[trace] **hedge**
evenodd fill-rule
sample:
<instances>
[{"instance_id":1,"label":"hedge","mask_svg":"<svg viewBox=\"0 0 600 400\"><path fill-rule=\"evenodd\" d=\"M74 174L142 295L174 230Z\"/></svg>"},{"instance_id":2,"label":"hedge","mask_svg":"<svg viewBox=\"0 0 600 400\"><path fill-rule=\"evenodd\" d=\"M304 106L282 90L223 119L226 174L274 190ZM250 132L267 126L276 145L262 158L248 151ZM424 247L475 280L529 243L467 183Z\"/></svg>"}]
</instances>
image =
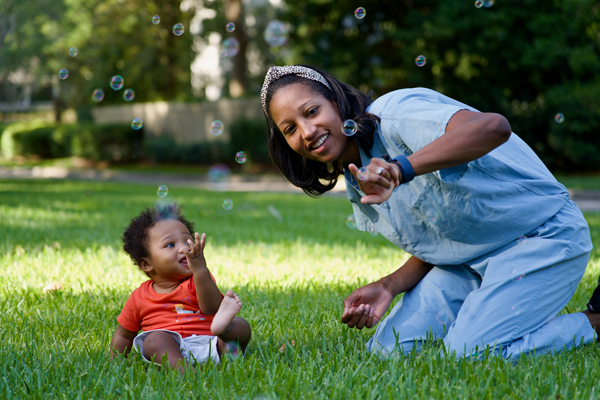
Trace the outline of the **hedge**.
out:
<instances>
[{"instance_id":1,"label":"hedge","mask_svg":"<svg viewBox=\"0 0 600 400\"><path fill-rule=\"evenodd\" d=\"M4 129L0 141L2 152L5 158L11 159L17 156L38 156L42 158L53 158L71 156L76 156L94 160L127 161L140 155L143 136L142 130L133 130L129 125L119 124L96 125L92 124L56 124L36 121L25 123L14 123Z\"/></svg>"}]
</instances>

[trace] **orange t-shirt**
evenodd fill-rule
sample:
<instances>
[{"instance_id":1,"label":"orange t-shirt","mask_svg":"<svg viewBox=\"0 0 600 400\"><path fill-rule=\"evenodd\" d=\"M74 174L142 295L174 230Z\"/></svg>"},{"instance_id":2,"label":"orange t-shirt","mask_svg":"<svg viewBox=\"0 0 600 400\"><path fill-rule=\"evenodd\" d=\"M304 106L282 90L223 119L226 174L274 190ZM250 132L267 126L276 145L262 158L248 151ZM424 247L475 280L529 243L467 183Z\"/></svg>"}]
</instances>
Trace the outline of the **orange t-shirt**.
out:
<instances>
[{"instance_id":1,"label":"orange t-shirt","mask_svg":"<svg viewBox=\"0 0 600 400\"><path fill-rule=\"evenodd\" d=\"M156 292L153 287L153 281L149 280L141 284L129 297L117 319L120 325L126 329L134 332L164 329L178 332L183 337L188 337L194 334L199 335L212 335L210 328L213 319L212 315L203 314L199 308L193 276L191 276L180 283L179 287L172 292L161 294Z\"/></svg>"}]
</instances>

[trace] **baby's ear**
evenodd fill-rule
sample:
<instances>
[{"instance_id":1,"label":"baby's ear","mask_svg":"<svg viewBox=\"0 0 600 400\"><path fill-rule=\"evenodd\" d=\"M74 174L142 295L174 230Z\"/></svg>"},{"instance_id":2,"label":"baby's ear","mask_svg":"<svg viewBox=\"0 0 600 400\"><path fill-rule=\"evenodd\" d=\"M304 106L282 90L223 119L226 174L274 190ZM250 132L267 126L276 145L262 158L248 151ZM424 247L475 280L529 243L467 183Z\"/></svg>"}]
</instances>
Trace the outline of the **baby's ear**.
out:
<instances>
[{"instance_id":1,"label":"baby's ear","mask_svg":"<svg viewBox=\"0 0 600 400\"><path fill-rule=\"evenodd\" d=\"M147 258L145 257L138 261L138 266L143 272L150 273L154 269L150 262L151 261Z\"/></svg>"}]
</instances>

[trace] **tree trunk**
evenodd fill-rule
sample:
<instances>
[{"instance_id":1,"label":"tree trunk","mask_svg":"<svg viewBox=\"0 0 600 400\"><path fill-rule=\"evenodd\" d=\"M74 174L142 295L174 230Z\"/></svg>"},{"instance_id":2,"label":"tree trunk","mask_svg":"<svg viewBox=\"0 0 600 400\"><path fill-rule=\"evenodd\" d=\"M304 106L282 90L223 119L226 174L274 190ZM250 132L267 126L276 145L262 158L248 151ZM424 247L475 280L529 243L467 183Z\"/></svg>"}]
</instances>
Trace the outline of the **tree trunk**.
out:
<instances>
[{"instance_id":1,"label":"tree trunk","mask_svg":"<svg viewBox=\"0 0 600 400\"><path fill-rule=\"evenodd\" d=\"M235 98L243 96L247 90L246 71L246 65L247 61L246 56L246 52L248 41L244 31L244 18L242 4L242 0L225 0L226 12L225 11L227 22L235 23L235 29L232 34L239 42L239 53L235 56L232 59L234 65L233 74L229 83L229 92L231 96Z\"/></svg>"}]
</instances>

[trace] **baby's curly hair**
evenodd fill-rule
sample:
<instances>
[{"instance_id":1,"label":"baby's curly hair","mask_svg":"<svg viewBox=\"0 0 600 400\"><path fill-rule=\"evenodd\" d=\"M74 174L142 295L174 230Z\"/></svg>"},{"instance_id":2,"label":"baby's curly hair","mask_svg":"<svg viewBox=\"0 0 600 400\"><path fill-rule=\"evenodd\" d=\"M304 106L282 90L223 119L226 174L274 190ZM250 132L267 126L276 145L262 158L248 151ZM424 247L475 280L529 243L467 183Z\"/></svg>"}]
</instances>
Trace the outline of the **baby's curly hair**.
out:
<instances>
[{"instance_id":1,"label":"baby's curly hair","mask_svg":"<svg viewBox=\"0 0 600 400\"><path fill-rule=\"evenodd\" d=\"M194 232L194 224L186 219L181 212L181 207L176 203L166 205L157 205L152 209L146 208L137 216L132 219L128 227L126 227L122 237L123 247L124 251L129 255L134 265L139 266L142 259L149 256L148 246L149 230L156 225L159 221L171 219L179 220L189 229L190 233Z\"/></svg>"}]
</instances>

